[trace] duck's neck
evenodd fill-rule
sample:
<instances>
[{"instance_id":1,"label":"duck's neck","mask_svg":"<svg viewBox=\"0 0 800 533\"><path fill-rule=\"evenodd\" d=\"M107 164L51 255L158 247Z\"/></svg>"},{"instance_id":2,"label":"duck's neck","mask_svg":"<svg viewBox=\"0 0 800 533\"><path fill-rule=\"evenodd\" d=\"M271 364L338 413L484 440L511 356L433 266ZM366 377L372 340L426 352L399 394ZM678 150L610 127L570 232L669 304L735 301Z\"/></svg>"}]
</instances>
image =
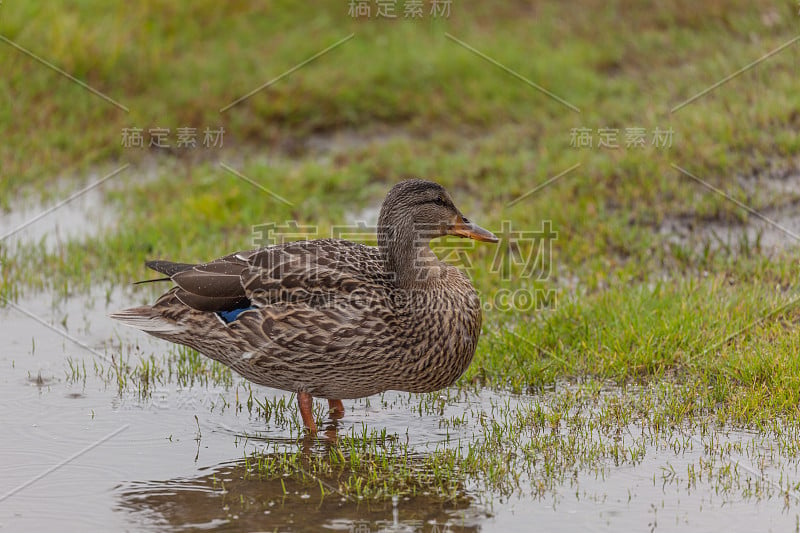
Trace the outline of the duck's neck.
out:
<instances>
[{"instance_id":1,"label":"duck's neck","mask_svg":"<svg viewBox=\"0 0 800 533\"><path fill-rule=\"evenodd\" d=\"M380 225L378 233L378 245L385 262L387 270L395 275L395 282L398 287L405 288L425 288L434 285L441 276L441 270L442 264L430 248L430 237L415 231L410 222L403 222L399 224Z\"/></svg>"}]
</instances>

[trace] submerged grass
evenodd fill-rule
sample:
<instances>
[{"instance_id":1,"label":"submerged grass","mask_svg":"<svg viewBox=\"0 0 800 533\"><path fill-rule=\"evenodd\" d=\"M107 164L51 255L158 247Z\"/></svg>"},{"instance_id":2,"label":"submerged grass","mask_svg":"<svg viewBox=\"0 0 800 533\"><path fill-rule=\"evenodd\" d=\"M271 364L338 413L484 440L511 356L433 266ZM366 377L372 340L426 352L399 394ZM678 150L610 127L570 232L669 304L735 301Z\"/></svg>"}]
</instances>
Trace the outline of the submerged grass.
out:
<instances>
[{"instance_id":1,"label":"submerged grass","mask_svg":"<svg viewBox=\"0 0 800 533\"><path fill-rule=\"evenodd\" d=\"M787 474L798 466L797 431L774 423L758 432L736 432L714 420L712 407L699 406L691 412L680 411L673 402L676 395L692 396L691 390L672 384L611 389L596 381L530 397L509 397L486 401L461 392L446 401L448 411L470 401L466 427L436 441L409 443L408 438L364 427L319 440L304 437L299 446L272 441L236 463L236 473L213 483L222 496L218 503L232 514L260 512L264 510L295 512L297 504L309 499L321 506L331 499L339 506L355 506L386 501L425 499L455 508L475 499L484 504L516 494L540 500L557 500L565 488L579 492L594 479L603 479L621 467L644 467L652 469L653 485L679 491L705 489L723 498L756 501L772 499L785 500L787 506L800 498L800 484ZM407 398L429 416L447 418L438 412L441 399L434 394Z\"/></svg>"},{"instance_id":2,"label":"submerged grass","mask_svg":"<svg viewBox=\"0 0 800 533\"><path fill-rule=\"evenodd\" d=\"M234 382L232 371L227 367L203 356L194 350L181 346L160 354L145 354L136 346L120 346L111 357L109 363L93 358L88 367L86 360L67 356L65 364L65 376L68 382L85 384L88 378L98 378L107 386L116 386L117 393L121 396L134 392L139 399L146 400L152 398L153 393L171 385L184 389L194 387L219 387L230 388Z\"/></svg>"},{"instance_id":3,"label":"submerged grass","mask_svg":"<svg viewBox=\"0 0 800 533\"><path fill-rule=\"evenodd\" d=\"M620 466L637 467L652 461L663 469L653 472L653 482L681 489L701 486L725 497L759 500L780 497L795 502L800 486L789 473L798 464L800 435L791 418L764 415L770 407L743 412L733 386L694 379L679 380L668 378L642 386L588 378L577 384L560 383L529 395L485 395L480 386L463 385L432 394L379 396L361 402L378 402L383 409L403 409L412 417L438 420L437 437L393 433L361 424L344 431L325 428L317 439L304 434L294 398L286 397L261 398L245 380L233 380L229 371L182 347L163 360L141 353L139 364L121 363L105 369L95 364L94 374L116 389L121 398L135 398L141 405L158 404L157 396L167 389L214 388L201 404L204 409L233 412L251 419L255 426L290 434L290 439L272 439L257 432L236 437L256 446L241 462L235 477L222 484L222 505L245 512L291 506L293 498L358 502L379 502L396 498L423 498L452 506L474 498L486 502L516 494L543 499L555 498L566 488L574 489L590 478L604 478ZM84 383L89 372L84 363L70 361L69 382ZM669 465L679 457L689 464L684 474ZM248 497L262 491L273 492L272 498L253 501ZM198 408L197 402L178 402L189 413ZM325 414L318 402L315 417L324 423ZM736 413L755 414L747 421ZM255 480L265 484L262 490L252 485ZM738 397L747 397L746 388L740 388ZM736 430L747 424L753 431ZM654 453L664 459L654 462Z\"/></svg>"}]
</instances>

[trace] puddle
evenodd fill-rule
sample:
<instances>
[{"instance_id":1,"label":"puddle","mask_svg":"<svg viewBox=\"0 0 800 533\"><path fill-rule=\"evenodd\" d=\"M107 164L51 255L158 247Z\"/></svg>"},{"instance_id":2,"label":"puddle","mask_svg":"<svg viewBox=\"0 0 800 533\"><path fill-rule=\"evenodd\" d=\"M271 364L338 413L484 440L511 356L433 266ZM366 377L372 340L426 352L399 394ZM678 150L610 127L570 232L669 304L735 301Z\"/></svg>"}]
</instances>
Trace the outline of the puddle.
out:
<instances>
[{"instance_id":1,"label":"puddle","mask_svg":"<svg viewBox=\"0 0 800 533\"><path fill-rule=\"evenodd\" d=\"M529 531L533 524L550 531L795 530L799 519L800 458L796 430L759 433L720 427L702 421L689 427L663 427L648 421L647 404L658 410L660 389L624 389L557 385L554 390L531 396L451 389L433 395L385 394L345 403L347 415L318 440L303 438L292 395L250 385L191 354L110 321L105 314L150 299L149 289L125 287L108 293L57 300L46 294L18 305L68 338L13 307L0 308L0 337L5 341L0 356L0 403L6 407L0 442L0 530L72 529L86 531L242 530L297 531ZM641 416L626 419L613 414L627 401L642 401ZM373 497L382 490L381 478L393 477L398 497ZM333 448L342 450L342 461L332 461L328 455ZM363 498L350 491L362 479ZM322 402L317 402L318 418L323 421Z\"/></svg>"},{"instance_id":2,"label":"puddle","mask_svg":"<svg viewBox=\"0 0 800 533\"><path fill-rule=\"evenodd\" d=\"M335 493L325 495L324 490L312 478L302 482L298 476L284 478L282 483L266 482L253 476L242 462L214 467L194 478L129 484L120 490L120 510L130 514L134 525L145 523L167 525L176 529L198 528L206 529L227 526L242 530L258 531L267 527L281 531L315 531L319 530L362 531L478 531L486 515L476 515L471 509L472 499L462 493L459 498L443 502L438 498L422 495L375 502L358 502Z\"/></svg>"},{"instance_id":3,"label":"puddle","mask_svg":"<svg viewBox=\"0 0 800 533\"><path fill-rule=\"evenodd\" d=\"M12 212L0 212L0 243L17 246L23 243L30 244L42 244L47 251L57 250L60 245L71 240L79 240L98 235L100 231L112 228L117 220L116 214L105 202L105 194L103 189L113 186L114 176L81 193L85 189L102 180L105 175L91 174L83 184L71 184L66 188L61 200L57 199L45 204L35 203L24 206L16 206Z\"/></svg>"},{"instance_id":4,"label":"puddle","mask_svg":"<svg viewBox=\"0 0 800 533\"><path fill-rule=\"evenodd\" d=\"M323 155L334 156L339 154L383 144L396 140L408 140L412 138L411 132L400 129L378 129L366 131L351 129L340 129L330 133L319 133L308 136L303 143L303 149L318 156Z\"/></svg>"},{"instance_id":5,"label":"puddle","mask_svg":"<svg viewBox=\"0 0 800 533\"><path fill-rule=\"evenodd\" d=\"M752 215L745 224L730 223L714 220L700 223L686 218L665 220L659 228L659 232L668 242L687 247L699 253L705 249L725 251L734 255L749 253L756 248L768 253L776 253L800 246L800 208L788 207L778 209L764 210L760 212L774 223L770 223Z\"/></svg>"},{"instance_id":6,"label":"puddle","mask_svg":"<svg viewBox=\"0 0 800 533\"><path fill-rule=\"evenodd\" d=\"M758 215L751 214L744 224L733 221L711 220L698 221L690 217L668 218L659 226L658 231L668 242L687 247L696 252L722 250L732 254L749 253L755 246L766 253L776 253L800 246L800 205L796 199L797 192L800 185L800 175L794 167L767 169L763 174L737 178L736 183L745 193L748 199L761 196L766 204L776 206L757 210ZM709 191L703 191L703 194L714 194ZM744 204L750 204L752 200L747 200Z\"/></svg>"}]
</instances>

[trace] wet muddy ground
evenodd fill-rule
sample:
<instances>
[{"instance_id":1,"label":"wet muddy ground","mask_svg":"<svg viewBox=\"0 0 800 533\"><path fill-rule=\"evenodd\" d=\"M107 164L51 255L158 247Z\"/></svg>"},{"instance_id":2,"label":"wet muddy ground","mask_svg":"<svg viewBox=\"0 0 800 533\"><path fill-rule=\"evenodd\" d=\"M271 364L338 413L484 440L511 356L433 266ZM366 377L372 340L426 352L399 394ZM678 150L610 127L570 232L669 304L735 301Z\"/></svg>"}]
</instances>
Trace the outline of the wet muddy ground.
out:
<instances>
[{"instance_id":1,"label":"wet muddy ground","mask_svg":"<svg viewBox=\"0 0 800 533\"><path fill-rule=\"evenodd\" d=\"M698 252L722 250L735 256L757 250L768 255L800 246L800 217L796 192L800 186L800 175L793 170L773 170L760 175L734 178L729 191L719 191L724 195L728 195L732 202L741 208L739 212L746 219L742 220L721 219L717 216L699 220L693 217L676 217L664 219L657 229L658 233L666 242ZM756 210L748 207L758 197L767 207ZM707 188L695 183L698 194L709 194Z\"/></svg>"}]
</instances>

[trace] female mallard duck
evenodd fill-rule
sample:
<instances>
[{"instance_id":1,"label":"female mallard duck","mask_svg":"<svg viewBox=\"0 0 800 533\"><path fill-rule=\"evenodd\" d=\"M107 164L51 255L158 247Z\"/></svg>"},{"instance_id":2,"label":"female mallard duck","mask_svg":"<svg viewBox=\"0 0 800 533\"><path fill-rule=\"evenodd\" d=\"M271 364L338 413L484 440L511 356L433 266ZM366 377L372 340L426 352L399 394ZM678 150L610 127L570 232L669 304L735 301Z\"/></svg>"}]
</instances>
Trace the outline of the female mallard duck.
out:
<instances>
[{"instance_id":1,"label":"female mallard duck","mask_svg":"<svg viewBox=\"0 0 800 533\"><path fill-rule=\"evenodd\" d=\"M177 285L159 298L154 305L127 309L110 316L159 338L189 346L233 369L247 379L261 385L296 392L304 425L312 432L317 431L311 408L314 396L328 399L332 415L340 418L344 412L341 399L363 397L387 390L430 392L450 385L466 370L474 354L481 327L481 309L477 292L463 272L438 260L428 245L431 239L448 234L497 243L497 236L465 219L441 184L415 178L397 184L387 193L378 219L378 248L343 240L327 239L299 241L233 254L201 265L157 261L147 262L148 267L164 274Z\"/></svg>"}]
</instances>

